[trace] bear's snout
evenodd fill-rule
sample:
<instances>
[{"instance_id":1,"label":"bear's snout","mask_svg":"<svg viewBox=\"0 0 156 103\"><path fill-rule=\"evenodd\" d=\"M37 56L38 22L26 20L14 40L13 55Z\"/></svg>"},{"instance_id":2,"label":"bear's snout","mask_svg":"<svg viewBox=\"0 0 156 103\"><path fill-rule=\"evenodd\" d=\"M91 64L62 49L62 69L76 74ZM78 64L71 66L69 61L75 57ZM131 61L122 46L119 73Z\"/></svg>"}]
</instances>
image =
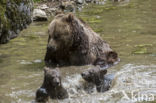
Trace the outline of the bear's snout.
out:
<instances>
[{"instance_id":1,"label":"bear's snout","mask_svg":"<svg viewBox=\"0 0 156 103\"><path fill-rule=\"evenodd\" d=\"M54 46L48 45L47 48L47 50L51 52L55 52L56 51L56 47Z\"/></svg>"},{"instance_id":2,"label":"bear's snout","mask_svg":"<svg viewBox=\"0 0 156 103\"><path fill-rule=\"evenodd\" d=\"M53 84L56 86L60 86L61 84L61 80L60 82L59 78L55 78L53 81Z\"/></svg>"}]
</instances>

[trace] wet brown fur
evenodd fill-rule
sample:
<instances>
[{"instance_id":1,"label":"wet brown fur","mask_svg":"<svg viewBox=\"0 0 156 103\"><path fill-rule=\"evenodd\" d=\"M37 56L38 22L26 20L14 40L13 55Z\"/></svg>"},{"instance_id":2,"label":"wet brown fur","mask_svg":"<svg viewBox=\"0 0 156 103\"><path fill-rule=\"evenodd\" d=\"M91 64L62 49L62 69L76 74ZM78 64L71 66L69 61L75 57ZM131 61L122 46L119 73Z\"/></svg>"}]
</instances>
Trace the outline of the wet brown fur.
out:
<instances>
[{"instance_id":1,"label":"wet brown fur","mask_svg":"<svg viewBox=\"0 0 156 103\"><path fill-rule=\"evenodd\" d=\"M48 96L50 96L50 98L55 99L63 99L68 98L68 94L66 90L62 85L61 79L61 75L59 69L57 68L58 69L54 69L46 67L44 69L44 80L42 85L41 88L44 88L47 92ZM59 84L54 83L57 82L54 80L59 80L57 81L58 83Z\"/></svg>"},{"instance_id":2,"label":"wet brown fur","mask_svg":"<svg viewBox=\"0 0 156 103\"><path fill-rule=\"evenodd\" d=\"M77 65L92 64L94 63L95 65L99 63L96 63L98 58L102 59L105 63L106 64L112 64L118 60L118 58L117 53L112 50L108 43L101 39L101 37L90 28L83 20L79 19L75 16L72 14L57 14L54 19L49 26L48 32L49 36L47 48L47 52L45 57L45 61L47 65L59 64L60 65ZM111 53L117 56L110 56L110 58L108 54Z\"/></svg>"}]
</instances>

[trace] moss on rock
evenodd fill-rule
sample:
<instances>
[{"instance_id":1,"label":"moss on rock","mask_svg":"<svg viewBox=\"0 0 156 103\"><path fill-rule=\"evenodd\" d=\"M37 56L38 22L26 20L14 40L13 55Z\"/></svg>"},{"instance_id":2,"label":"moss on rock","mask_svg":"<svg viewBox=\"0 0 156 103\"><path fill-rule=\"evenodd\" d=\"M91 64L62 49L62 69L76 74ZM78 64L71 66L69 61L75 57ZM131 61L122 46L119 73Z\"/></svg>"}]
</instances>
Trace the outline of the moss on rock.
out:
<instances>
[{"instance_id":1,"label":"moss on rock","mask_svg":"<svg viewBox=\"0 0 156 103\"><path fill-rule=\"evenodd\" d=\"M0 44L2 43L6 43L11 39L17 36L20 31L25 28L26 28L27 25L31 23L31 19L33 7L33 1L31 0L1 0L0 3L0 12L1 10L0 15Z\"/></svg>"}]
</instances>

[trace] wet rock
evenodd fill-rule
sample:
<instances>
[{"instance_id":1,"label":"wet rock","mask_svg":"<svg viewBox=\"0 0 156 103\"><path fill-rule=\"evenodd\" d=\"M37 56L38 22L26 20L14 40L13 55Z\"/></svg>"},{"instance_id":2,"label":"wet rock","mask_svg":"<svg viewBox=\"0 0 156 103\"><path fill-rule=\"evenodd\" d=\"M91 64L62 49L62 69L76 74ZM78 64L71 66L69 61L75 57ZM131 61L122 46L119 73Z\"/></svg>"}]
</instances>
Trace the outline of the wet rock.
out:
<instances>
[{"instance_id":1,"label":"wet rock","mask_svg":"<svg viewBox=\"0 0 156 103\"><path fill-rule=\"evenodd\" d=\"M25 28L31 23L32 19L33 3L33 1L31 0L24 0L26 1L20 0L7 0L9 1L5 0L1 0L0 3L0 15L1 13L0 18L0 44L5 43L6 43L11 39L17 37L19 32Z\"/></svg>"},{"instance_id":2,"label":"wet rock","mask_svg":"<svg viewBox=\"0 0 156 103\"><path fill-rule=\"evenodd\" d=\"M113 0L113 2L129 2L131 0Z\"/></svg>"},{"instance_id":3,"label":"wet rock","mask_svg":"<svg viewBox=\"0 0 156 103\"><path fill-rule=\"evenodd\" d=\"M84 0L88 3L90 3L94 0Z\"/></svg>"},{"instance_id":4,"label":"wet rock","mask_svg":"<svg viewBox=\"0 0 156 103\"><path fill-rule=\"evenodd\" d=\"M54 6L51 7L50 3L49 5L43 4L42 5L39 5L36 7L36 9L39 9L43 11L46 13L46 16L45 16L46 18L48 17L53 16L55 15L56 11L58 11L58 8L57 8ZM48 16L46 17L46 16ZM45 15L45 14L44 15Z\"/></svg>"},{"instance_id":5,"label":"wet rock","mask_svg":"<svg viewBox=\"0 0 156 103\"><path fill-rule=\"evenodd\" d=\"M45 10L49 8L46 4L45 4L38 6L38 9Z\"/></svg>"},{"instance_id":6,"label":"wet rock","mask_svg":"<svg viewBox=\"0 0 156 103\"><path fill-rule=\"evenodd\" d=\"M37 59L32 62L37 63L41 63L42 61L43 60Z\"/></svg>"},{"instance_id":7,"label":"wet rock","mask_svg":"<svg viewBox=\"0 0 156 103\"><path fill-rule=\"evenodd\" d=\"M86 1L82 0L76 0L76 3L78 4L82 4Z\"/></svg>"},{"instance_id":8,"label":"wet rock","mask_svg":"<svg viewBox=\"0 0 156 103\"><path fill-rule=\"evenodd\" d=\"M49 16L53 15L54 16L57 10L57 8L50 8L46 10L46 14Z\"/></svg>"},{"instance_id":9,"label":"wet rock","mask_svg":"<svg viewBox=\"0 0 156 103\"><path fill-rule=\"evenodd\" d=\"M46 14L48 16L53 16L56 11L56 8L55 7L51 8L49 7L45 4L41 5L40 5L36 8L39 9L43 10Z\"/></svg>"},{"instance_id":10,"label":"wet rock","mask_svg":"<svg viewBox=\"0 0 156 103\"><path fill-rule=\"evenodd\" d=\"M21 59L20 64L32 64L32 62L24 60L22 60Z\"/></svg>"},{"instance_id":11,"label":"wet rock","mask_svg":"<svg viewBox=\"0 0 156 103\"><path fill-rule=\"evenodd\" d=\"M68 1L64 2L61 2L60 9L61 7L62 11L67 12L75 12L75 8L74 3L73 1Z\"/></svg>"},{"instance_id":12,"label":"wet rock","mask_svg":"<svg viewBox=\"0 0 156 103\"><path fill-rule=\"evenodd\" d=\"M48 19L46 14L43 10L39 9L34 9L33 14L33 20L36 21L47 21Z\"/></svg>"},{"instance_id":13,"label":"wet rock","mask_svg":"<svg viewBox=\"0 0 156 103\"><path fill-rule=\"evenodd\" d=\"M43 11L45 11L47 15L48 16L54 16L57 10L57 8L49 8Z\"/></svg>"},{"instance_id":14,"label":"wet rock","mask_svg":"<svg viewBox=\"0 0 156 103\"><path fill-rule=\"evenodd\" d=\"M101 2L96 2L96 4L100 5L104 5L106 3L103 1Z\"/></svg>"},{"instance_id":15,"label":"wet rock","mask_svg":"<svg viewBox=\"0 0 156 103\"><path fill-rule=\"evenodd\" d=\"M40 9L44 11L48 17L52 16L56 16L55 15L58 11L69 12L75 12L75 10L77 10L81 11L84 6L86 6L83 4L90 3L102 4L100 5L105 4L105 2L106 0L103 1L99 0L48 0L46 4L39 5L37 8L38 9Z\"/></svg>"}]
</instances>

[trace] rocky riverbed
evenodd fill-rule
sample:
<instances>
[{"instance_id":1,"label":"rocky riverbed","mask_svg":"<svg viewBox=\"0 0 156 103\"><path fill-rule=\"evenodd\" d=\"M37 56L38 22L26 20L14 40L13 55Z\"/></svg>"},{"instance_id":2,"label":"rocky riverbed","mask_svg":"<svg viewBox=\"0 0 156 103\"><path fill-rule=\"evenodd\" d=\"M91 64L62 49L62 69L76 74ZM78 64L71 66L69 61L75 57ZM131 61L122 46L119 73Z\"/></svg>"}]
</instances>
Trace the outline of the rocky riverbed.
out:
<instances>
[{"instance_id":1,"label":"rocky riverbed","mask_svg":"<svg viewBox=\"0 0 156 103\"><path fill-rule=\"evenodd\" d=\"M86 6L90 3L96 4L99 5L103 5L108 1L106 0L47 0L41 0L41 2L35 3L34 5L33 0L24 0L26 1L18 0L19 1L13 0L3 0L1 1L0 2L0 40L0 44L3 44L8 42L9 40L14 38L18 36L19 32L26 28L32 21L47 21L49 17L50 18L56 14L56 12L71 12L75 13L76 11L80 11ZM130 0L110 0L113 2L121 2L128 1ZM33 9L34 7L34 11Z\"/></svg>"}]
</instances>

